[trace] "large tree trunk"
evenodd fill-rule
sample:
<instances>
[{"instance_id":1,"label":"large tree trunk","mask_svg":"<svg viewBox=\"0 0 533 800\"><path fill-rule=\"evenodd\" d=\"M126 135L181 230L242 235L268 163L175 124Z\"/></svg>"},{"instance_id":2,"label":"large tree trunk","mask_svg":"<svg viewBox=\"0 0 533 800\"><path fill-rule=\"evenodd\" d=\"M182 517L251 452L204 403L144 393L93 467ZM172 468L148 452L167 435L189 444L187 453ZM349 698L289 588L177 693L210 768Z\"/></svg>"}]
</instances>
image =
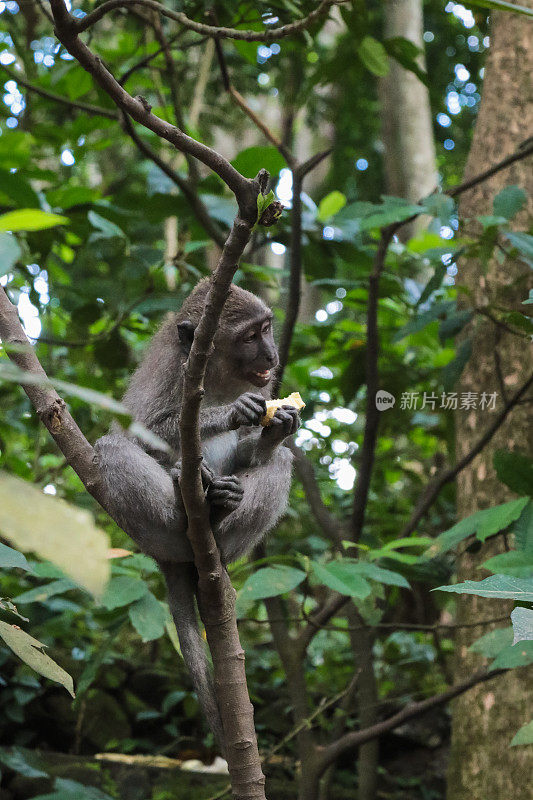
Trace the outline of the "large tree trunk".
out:
<instances>
[{"instance_id":1,"label":"large tree trunk","mask_svg":"<svg viewBox=\"0 0 533 800\"><path fill-rule=\"evenodd\" d=\"M533 769L533 747L508 747L517 729L533 716L533 677L530 669L513 670L490 684L481 684L455 701L453 708L452 744L447 800L530 800ZM467 179L514 151L533 129L533 111L531 81L533 73L533 43L531 27L519 15L497 13L493 18L490 51L486 68L482 102L465 174ZM531 345L528 341L509 334L487 321L480 323L478 317L469 332L473 337L473 353L462 378L460 391L497 393L501 408L503 392L513 393L531 372L533 365ZM458 478L458 516L462 518L478 510L516 497L498 481L491 463L495 449L519 450L530 454L533 450L533 422L530 404L516 407L494 439ZM527 296L526 281L529 268L519 261L508 260L503 266L494 260L486 270L476 259L461 264L457 281L471 290L477 307L497 298L505 307L526 308L520 304ZM518 221L523 228L533 209L533 169L529 158L516 164L464 195L461 204L461 217L471 219L477 215L492 213L492 199L505 185L518 184L529 192L528 210L521 213ZM490 422L490 412L477 410L457 412L456 456L458 460L468 452ZM462 595L457 601L458 623L500 616L513 607L500 601ZM480 658L467 651L471 642L487 631L485 627L459 630L456 642L456 679L462 679L480 666ZM488 557L502 550L502 537L497 537L477 554L467 553L459 557L458 578L479 580L487 575L476 567ZM501 364L500 380L497 365L498 358ZM533 8L533 0L522 3Z\"/></svg>"},{"instance_id":2,"label":"large tree trunk","mask_svg":"<svg viewBox=\"0 0 533 800\"><path fill-rule=\"evenodd\" d=\"M382 123L382 134L385 147L384 155L387 189L389 193L416 202L433 191L437 185L438 179L429 94L428 90L415 74L406 70L391 59L390 73L381 82L380 88ZM384 5L385 20L384 33L386 38L405 37L423 50L423 17L422 0L388 0ZM404 232L410 235L427 224L427 220L420 218ZM419 64L424 65L422 57Z\"/></svg>"}]
</instances>

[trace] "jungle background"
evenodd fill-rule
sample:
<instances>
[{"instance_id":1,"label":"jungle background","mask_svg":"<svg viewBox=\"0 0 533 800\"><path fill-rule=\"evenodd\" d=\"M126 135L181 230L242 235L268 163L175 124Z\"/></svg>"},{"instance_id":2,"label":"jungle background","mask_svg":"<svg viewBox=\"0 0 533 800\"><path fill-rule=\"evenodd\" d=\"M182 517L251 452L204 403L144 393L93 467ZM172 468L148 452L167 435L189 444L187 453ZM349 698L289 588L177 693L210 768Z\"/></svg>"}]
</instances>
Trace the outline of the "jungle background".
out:
<instances>
[{"instance_id":1,"label":"jungle background","mask_svg":"<svg viewBox=\"0 0 533 800\"><path fill-rule=\"evenodd\" d=\"M223 153L246 178L266 167L285 213L273 227L256 229L234 280L272 303L278 337L285 333L286 363L280 397L298 389L305 400L289 511L254 558L231 566L250 694L270 797L412 800L525 800L530 797L532 758L533 518L531 303L533 175L531 164L533 44L532 3L502 11L510 3L355 2L329 5L327 13L292 35L266 42L209 37L139 5L118 9L89 30L85 38L131 94L144 96L156 114ZM37 418L5 349L0 351L0 615L0 799L197 800L227 796L227 777L202 770L218 754L184 670L158 567L141 553L97 505ZM123 116L55 37L48 3L0 1L0 279L44 368L92 444L115 419L130 424L120 401L129 377L157 325L214 266L237 207L218 176ZM166 3L195 21L257 32L305 18L318 4L282 1L275 3ZM379 388L394 396L394 406L380 412L373 464L363 465L372 362L379 371ZM377 298L379 353L369 323L369 280L384 231L390 231ZM331 748L327 769L314 775L313 758L319 747ZM470 681L472 686L447 706L448 687ZM71 7L79 20L98 4L82 1ZM375 726L378 733L360 744L352 734ZM474 179L509 156L509 163L478 182ZM301 296L295 306L295 263ZM481 681L485 668L503 673ZM179 768L195 758L196 772ZM452 189L472 179L472 190Z\"/></svg>"}]
</instances>

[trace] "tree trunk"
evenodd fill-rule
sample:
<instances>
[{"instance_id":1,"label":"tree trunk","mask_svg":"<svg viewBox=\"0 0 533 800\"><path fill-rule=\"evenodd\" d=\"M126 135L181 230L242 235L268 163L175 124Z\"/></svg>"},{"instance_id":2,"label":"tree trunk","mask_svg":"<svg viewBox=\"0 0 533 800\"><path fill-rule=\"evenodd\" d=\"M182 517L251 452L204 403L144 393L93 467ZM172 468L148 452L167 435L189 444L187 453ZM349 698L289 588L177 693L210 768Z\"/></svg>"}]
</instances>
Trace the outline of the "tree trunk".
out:
<instances>
[{"instance_id":1,"label":"tree trunk","mask_svg":"<svg viewBox=\"0 0 533 800\"><path fill-rule=\"evenodd\" d=\"M532 699L533 680L530 669L512 670L494 682L480 685L455 701L453 707L452 743L447 799L455 800L530 800L533 766L533 747L508 747L514 733L533 716ZM519 15L498 12L494 17L481 106L465 174L466 179L514 151L533 129L533 111L531 81L533 70L533 44L530 28ZM469 327L474 351L461 380L460 391L498 393L498 406L502 405L504 393L513 393L531 372L533 365L531 344L478 317ZM516 407L494 439L457 479L458 518L516 497L498 481L492 463L494 451L498 449L519 450L530 454L533 450L533 426L530 404ZM487 268L473 259L461 265L457 281L471 290L476 307L497 300L507 308L525 308L520 304L527 296L526 281L529 270L522 262L509 259L502 265L493 260ZM522 228L533 210L533 174L531 159L519 162L463 195L460 209L462 219L492 213L492 199L505 185L518 184L529 192L529 208L519 215L517 226ZM473 410L456 412L456 459L466 454L490 422L490 411ZM460 594L457 603L458 622L499 616L513 605ZM456 678L460 680L481 666L482 659L468 651L469 644L488 629L484 627L459 630L456 640ZM499 536L476 553L464 553L458 560L459 579L481 579L488 574L476 569L480 563L504 548L503 537ZM533 8L533 0L523 3Z\"/></svg>"},{"instance_id":2,"label":"tree trunk","mask_svg":"<svg viewBox=\"0 0 533 800\"><path fill-rule=\"evenodd\" d=\"M431 193L437 185L438 180L429 95L428 89L412 72L408 71L391 59L390 72L380 85L382 123L382 135L385 147L384 156L387 192L414 202ZM423 50L423 17L422 0L388 0L384 5L385 19L384 38L405 37ZM402 235L407 238L427 225L427 219L421 218L405 228ZM424 66L423 56L419 65Z\"/></svg>"}]
</instances>

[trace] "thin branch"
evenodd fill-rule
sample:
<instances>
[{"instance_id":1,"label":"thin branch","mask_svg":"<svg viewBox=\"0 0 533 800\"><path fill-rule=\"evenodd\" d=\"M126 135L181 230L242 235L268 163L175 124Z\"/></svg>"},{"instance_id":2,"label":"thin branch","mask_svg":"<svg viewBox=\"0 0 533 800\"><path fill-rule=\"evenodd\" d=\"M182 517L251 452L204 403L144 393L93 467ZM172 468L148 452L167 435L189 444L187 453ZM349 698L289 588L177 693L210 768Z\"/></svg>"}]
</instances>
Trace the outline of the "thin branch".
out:
<instances>
[{"instance_id":1,"label":"thin branch","mask_svg":"<svg viewBox=\"0 0 533 800\"><path fill-rule=\"evenodd\" d=\"M378 358L379 354L378 306L380 277L385 265L386 254L394 233L392 225L382 230L374 261L372 272L369 277L367 317L366 358L366 406L364 434L358 473L354 491L352 525L352 540L357 543L360 539L364 524L370 483L373 467L380 412L376 404L376 397L379 387Z\"/></svg>"},{"instance_id":2,"label":"thin branch","mask_svg":"<svg viewBox=\"0 0 533 800\"><path fill-rule=\"evenodd\" d=\"M533 384L533 373L506 404L494 421L470 451L451 468L443 472L434 483L431 489L417 508L399 535L401 539L411 534L437 498L443 487L455 479L460 472L473 461L473 460L491 440L503 423L513 408L517 405L524 395Z\"/></svg>"},{"instance_id":3,"label":"thin branch","mask_svg":"<svg viewBox=\"0 0 533 800\"><path fill-rule=\"evenodd\" d=\"M0 286L0 337L11 362L21 369L40 379L39 383L23 385L23 389L36 410L38 415L69 463L92 496L105 508L106 499L93 449L77 425L62 399L48 382L48 378L25 334L19 319L16 308L10 301L4 288Z\"/></svg>"},{"instance_id":4,"label":"thin branch","mask_svg":"<svg viewBox=\"0 0 533 800\"><path fill-rule=\"evenodd\" d=\"M67 50L106 92L121 110L162 138L168 141L183 153L189 153L207 166L221 178L235 195L243 218L255 224L257 214L256 193L253 182L245 178L231 165L229 161L214 150L190 137L181 130L151 113L151 108L144 98L134 98L123 88L95 54L80 40L76 33L76 20L69 13L63 0L50 0L56 27L56 35ZM100 6L96 13L104 6Z\"/></svg>"},{"instance_id":5,"label":"thin branch","mask_svg":"<svg viewBox=\"0 0 533 800\"><path fill-rule=\"evenodd\" d=\"M517 161L524 159L533 154L533 137L530 137L522 143L514 153L508 156L485 171L462 183L448 189L445 193L450 197L454 198L485 181L500 171L508 167Z\"/></svg>"},{"instance_id":6,"label":"thin branch","mask_svg":"<svg viewBox=\"0 0 533 800\"><path fill-rule=\"evenodd\" d=\"M293 35L307 29L316 21L325 16L332 6L339 4L339 0L321 0L317 8L306 17L300 20L275 28L271 28L262 32L207 25L191 19L184 13L170 10L155 0L108 0L82 19L77 20L73 19L72 30L78 33L88 29L111 11L118 8L125 8L136 5L150 8L179 23L184 27L197 33L217 39L226 38L251 42L267 42Z\"/></svg>"},{"instance_id":7,"label":"thin branch","mask_svg":"<svg viewBox=\"0 0 533 800\"><path fill-rule=\"evenodd\" d=\"M13 80L31 92L51 101L56 102L92 115L99 115L115 121L119 119L118 113L112 110L79 101L74 101L67 98L44 89L37 85L31 83L26 79L2 65L0 68Z\"/></svg>"},{"instance_id":8,"label":"thin branch","mask_svg":"<svg viewBox=\"0 0 533 800\"><path fill-rule=\"evenodd\" d=\"M467 680L454 686L442 693L418 702L410 704L394 715L368 728L346 734L339 739L320 751L318 757L320 762L318 768L319 775L332 763L338 759L345 752L354 750L363 744L384 734L398 727L411 719L418 717L464 693L480 683L492 679L505 672L507 670L495 670L495 671L477 673Z\"/></svg>"},{"instance_id":9,"label":"thin branch","mask_svg":"<svg viewBox=\"0 0 533 800\"><path fill-rule=\"evenodd\" d=\"M298 646L303 654L318 631L325 628L329 620L338 613L351 599L343 595L340 595L335 592L329 600L311 616L307 617L307 625L301 629L298 639Z\"/></svg>"},{"instance_id":10,"label":"thin branch","mask_svg":"<svg viewBox=\"0 0 533 800\"><path fill-rule=\"evenodd\" d=\"M123 120L123 126L125 131L143 155L154 162L159 168L183 193L196 217L209 236L222 248L225 242L225 235L211 217L199 194L192 188L188 181L184 178L165 161L137 134L130 118L124 115Z\"/></svg>"}]
</instances>

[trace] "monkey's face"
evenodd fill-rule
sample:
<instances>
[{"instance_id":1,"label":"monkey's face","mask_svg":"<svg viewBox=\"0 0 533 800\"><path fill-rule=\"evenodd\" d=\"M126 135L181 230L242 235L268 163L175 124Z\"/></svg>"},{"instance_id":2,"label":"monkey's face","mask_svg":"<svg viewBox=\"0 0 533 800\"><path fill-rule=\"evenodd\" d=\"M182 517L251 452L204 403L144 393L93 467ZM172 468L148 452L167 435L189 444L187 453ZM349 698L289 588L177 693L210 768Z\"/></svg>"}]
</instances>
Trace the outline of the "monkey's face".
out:
<instances>
[{"instance_id":1,"label":"monkey's face","mask_svg":"<svg viewBox=\"0 0 533 800\"><path fill-rule=\"evenodd\" d=\"M267 385L271 379L273 370L278 364L278 356L273 337L272 322L272 315L269 311L264 313L259 317L250 321L236 332L231 355L232 359L236 364L237 371L240 377L253 385L261 388Z\"/></svg>"}]
</instances>

